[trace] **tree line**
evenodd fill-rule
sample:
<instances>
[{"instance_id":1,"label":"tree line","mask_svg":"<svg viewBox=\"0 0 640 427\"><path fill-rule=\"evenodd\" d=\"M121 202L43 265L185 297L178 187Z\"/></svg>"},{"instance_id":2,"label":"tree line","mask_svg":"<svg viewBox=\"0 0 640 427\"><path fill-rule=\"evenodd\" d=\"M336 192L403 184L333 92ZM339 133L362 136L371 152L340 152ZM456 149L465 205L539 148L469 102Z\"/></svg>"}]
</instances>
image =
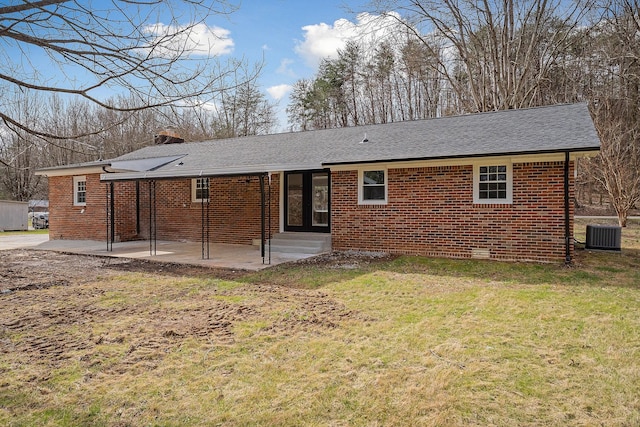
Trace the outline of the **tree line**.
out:
<instances>
[{"instance_id":1,"label":"tree line","mask_svg":"<svg viewBox=\"0 0 640 427\"><path fill-rule=\"evenodd\" d=\"M220 91L215 102L195 106L185 105L167 105L143 109L133 108L127 111L137 101L129 96L115 96L106 101L117 108L105 109L87 100L66 98L58 94L38 94L30 96L20 93L13 95L10 114L32 129L45 129L53 135L80 135L74 138L56 138L34 134L25 129L9 130L0 126L0 195L8 199L23 201L47 198L47 179L34 175L35 169L114 158L154 143L154 136L168 127L173 128L187 142L272 133L277 125L275 107L258 88L255 80L250 80Z\"/></svg>"},{"instance_id":2,"label":"tree line","mask_svg":"<svg viewBox=\"0 0 640 427\"><path fill-rule=\"evenodd\" d=\"M170 125L180 130L188 141L273 132L275 122L274 109L256 87L262 65L232 58L224 60L232 43L224 32L206 24L211 16L226 17L239 7L228 0L108 0L89 5L73 0L10 0L0 5L0 196L16 200L46 197L45 181L33 175L36 168L115 157L152 142L154 133Z\"/></svg>"}]
</instances>

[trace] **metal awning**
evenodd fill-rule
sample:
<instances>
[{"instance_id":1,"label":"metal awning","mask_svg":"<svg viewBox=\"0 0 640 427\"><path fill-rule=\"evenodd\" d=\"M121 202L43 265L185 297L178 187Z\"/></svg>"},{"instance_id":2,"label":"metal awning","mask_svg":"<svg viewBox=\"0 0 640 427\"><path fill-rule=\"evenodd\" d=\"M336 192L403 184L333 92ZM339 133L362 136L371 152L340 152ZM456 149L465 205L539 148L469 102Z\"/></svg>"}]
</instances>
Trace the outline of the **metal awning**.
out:
<instances>
[{"instance_id":1,"label":"metal awning","mask_svg":"<svg viewBox=\"0 0 640 427\"><path fill-rule=\"evenodd\" d=\"M141 172L154 170L160 167L184 157L184 155L178 155L174 156L168 156L130 160L112 161L110 167L114 172L119 171Z\"/></svg>"}]
</instances>

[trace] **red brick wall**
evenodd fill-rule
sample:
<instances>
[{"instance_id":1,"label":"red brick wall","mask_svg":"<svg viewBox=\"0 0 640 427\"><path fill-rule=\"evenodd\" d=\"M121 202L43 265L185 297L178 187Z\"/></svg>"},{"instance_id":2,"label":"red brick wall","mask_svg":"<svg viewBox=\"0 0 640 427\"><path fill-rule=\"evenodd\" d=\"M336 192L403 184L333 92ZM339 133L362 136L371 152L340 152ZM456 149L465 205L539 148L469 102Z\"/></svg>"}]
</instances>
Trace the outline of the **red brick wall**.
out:
<instances>
[{"instance_id":1,"label":"red brick wall","mask_svg":"<svg viewBox=\"0 0 640 427\"><path fill-rule=\"evenodd\" d=\"M209 227L210 241L220 243L251 244L253 239L261 238L261 217L260 212L261 200L259 178L255 177L211 178L211 202L209 206ZM50 239L85 239L106 241L107 235L107 184L99 181L99 174L87 175L87 207L73 206L73 176L50 177ZM192 202L191 179L155 181L156 238L160 240L200 241L202 233L202 204ZM115 206L115 241L124 241L136 239L149 239L149 181L140 181L140 234L136 234L136 191L135 182L114 182ZM277 233L279 225L279 176L273 174L271 188L271 219L272 233Z\"/></svg>"},{"instance_id":2,"label":"red brick wall","mask_svg":"<svg viewBox=\"0 0 640 427\"><path fill-rule=\"evenodd\" d=\"M58 176L49 178L49 196L50 206L49 235L51 239L84 240L106 240L107 236L106 226L107 222L107 183L100 182L99 174L86 174L87 182L86 206L74 206L73 201L73 176ZM131 222L131 218L135 218L135 182L120 182L114 183L115 205L117 213L116 218L116 241L132 239L135 235L135 221Z\"/></svg>"},{"instance_id":3,"label":"red brick wall","mask_svg":"<svg viewBox=\"0 0 640 427\"><path fill-rule=\"evenodd\" d=\"M363 250L451 257L471 257L473 250L489 251L491 258L514 260L563 261L565 255L563 162L513 164L513 205L473 205L473 166L430 167L388 170L388 186L389 202L385 205L358 205L357 171L332 172L332 243L335 250ZM260 237L260 191L258 177L211 178L211 202L209 209L210 242L251 244L252 240ZM106 184L99 181L99 174L87 175L87 207L73 206L73 176L50 177L50 238L55 239L81 239L106 240ZM156 181L157 238L162 240L200 241L202 231L201 204L191 202L191 179ZM135 182L115 182L116 222L116 242L149 237L149 186L147 181L140 181L140 235L136 235ZM279 176L274 174L271 189L271 231L277 233L279 225ZM571 197L573 201L573 164L570 165ZM573 202L570 206L573 219Z\"/></svg>"},{"instance_id":4,"label":"red brick wall","mask_svg":"<svg viewBox=\"0 0 640 427\"><path fill-rule=\"evenodd\" d=\"M210 179L210 202L208 209L210 241L218 243L251 244L253 239L261 238L261 196L258 176L244 177L223 177ZM157 239L162 240L189 241L200 241L202 236L203 205L199 202L192 202L191 179L180 180L159 180L155 182L156 202L156 227ZM149 234L149 183L141 181L141 235L146 239ZM271 187L271 217L272 233L277 233L279 224L279 182L278 175L273 175ZM268 212L264 212L268 221ZM269 181L265 179L265 187ZM267 197L265 203L269 202Z\"/></svg>"},{"instance_id":5,"label":"red brick wall","mask_svg":"<svg viewBox=\"0 0 640 427\"><path fill-rule=\"evenodd\" d=\"M461 166L400 169L388 169L388 205L358 205L357 171L332 172L332 245L335 250L363 250L450 257L472 257L472 249L489 250L491 258L513 260L561 261L565 258L564 221L564 162L513 164L513 205L481 205L473 203L473 166ZM571 165L571 191L570 196L573 201L573 165Z\"/></svg>"}]
</instances>

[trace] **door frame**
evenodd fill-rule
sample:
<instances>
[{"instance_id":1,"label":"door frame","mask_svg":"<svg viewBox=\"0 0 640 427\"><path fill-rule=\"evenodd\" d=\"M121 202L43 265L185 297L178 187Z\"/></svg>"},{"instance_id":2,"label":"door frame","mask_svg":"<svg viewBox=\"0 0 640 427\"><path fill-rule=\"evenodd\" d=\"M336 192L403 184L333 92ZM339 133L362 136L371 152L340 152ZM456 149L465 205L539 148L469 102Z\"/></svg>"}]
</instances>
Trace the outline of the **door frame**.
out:
<instances>
[{"instance_id":1,"label":"door frame","mask_svg":"<svg viewBox=\"0 0 640 427\"><path fill-rule=\"evenodd\" d=\"M283 192L283 227L284 231L297 232L307 232L330 233L331 229L331 174L329 169L316 169L312 170L304 170L288 171L284 172L284 176L283 183L284 187ZM313 193L313 175L318 173L327 175L328 195L328 199L327 226L313 226ZM302 174L303 182L302 196L303 200L303 225L299 226L294 226L288 225L288 193L289 175Z\"/></svg>"}]
</instances>

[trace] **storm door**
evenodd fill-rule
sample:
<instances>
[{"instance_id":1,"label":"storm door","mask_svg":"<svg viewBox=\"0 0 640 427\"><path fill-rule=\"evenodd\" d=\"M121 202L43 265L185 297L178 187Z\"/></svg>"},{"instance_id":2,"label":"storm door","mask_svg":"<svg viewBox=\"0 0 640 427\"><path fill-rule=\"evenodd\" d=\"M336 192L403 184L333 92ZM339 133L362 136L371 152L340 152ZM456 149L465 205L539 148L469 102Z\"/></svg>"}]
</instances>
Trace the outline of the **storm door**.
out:
<instances>
[{"instance_id":1,"label":"storm door","mask_svg":"<svg viewBox=\"0 0 640 427\"><path fill-rule=\"evenodd\" d=\"M330 178L329 171L311 171L291 172L285 173L285 231L330 232Z\"/></svg>"}]
</instances>

